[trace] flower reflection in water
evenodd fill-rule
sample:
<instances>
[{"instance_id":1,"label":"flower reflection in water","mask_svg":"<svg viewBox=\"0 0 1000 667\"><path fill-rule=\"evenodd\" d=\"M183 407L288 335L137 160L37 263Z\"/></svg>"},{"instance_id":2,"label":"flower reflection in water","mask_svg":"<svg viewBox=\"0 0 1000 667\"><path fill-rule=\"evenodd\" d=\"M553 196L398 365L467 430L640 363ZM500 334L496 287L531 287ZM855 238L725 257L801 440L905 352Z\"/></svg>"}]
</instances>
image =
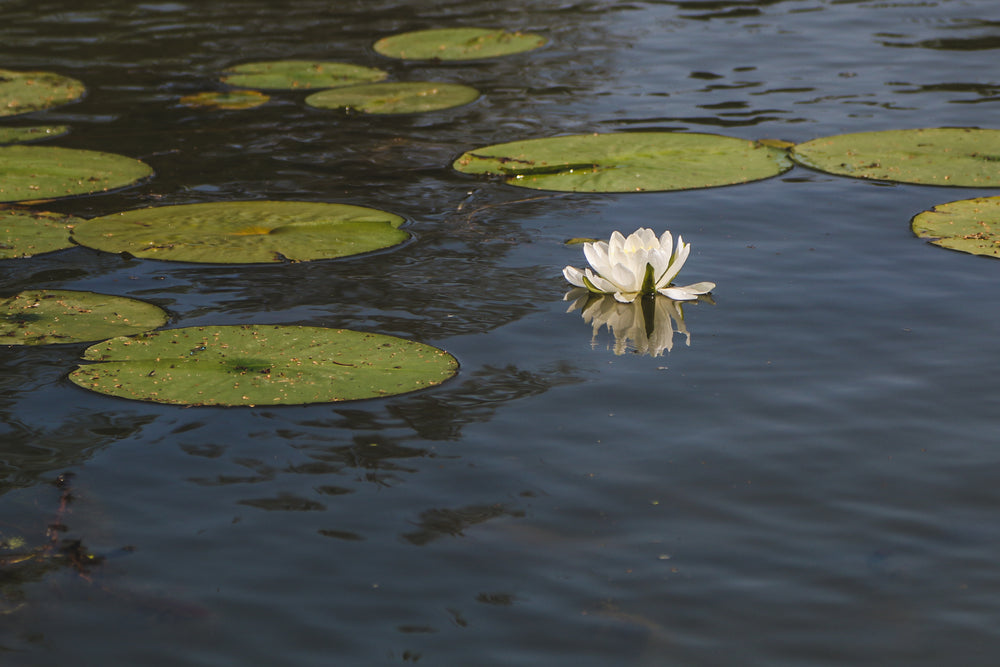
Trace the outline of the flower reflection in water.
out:
<instances>
[{"instance_id":1,"label":"flower reflection in water","mask_svg":"<svg viewBox=\"0 0 1000 667\"><path fill-rule=\"evenodd\" d=\"M610 295L597 295L584 288L576 288L565 294L564 300L573 302L566 312L580 311L585 322L592 325L593 331L592 345L596 345L597 337L602 327L607 327L615 337L614 352L617 356L632 351L637 354L656 357L672 350L675 332L685 336L685 344L690 345L691 335L684 322L683 303L660 295L648 295L624 304ZM697 300L714 303L709 295L700 295Z\"/></svg>"}]
</instances>

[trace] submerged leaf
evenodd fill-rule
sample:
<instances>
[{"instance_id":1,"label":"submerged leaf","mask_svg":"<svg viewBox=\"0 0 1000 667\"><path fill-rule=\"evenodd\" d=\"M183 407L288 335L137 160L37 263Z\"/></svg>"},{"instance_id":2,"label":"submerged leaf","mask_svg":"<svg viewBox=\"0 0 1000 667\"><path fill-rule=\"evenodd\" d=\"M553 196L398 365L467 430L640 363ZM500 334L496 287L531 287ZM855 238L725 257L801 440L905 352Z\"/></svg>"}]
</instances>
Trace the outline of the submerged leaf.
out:
<instances>
[{"instance_id":1,"label":"submerged leaf","mask_svg":"<svg viewBox=\"0 0 1000 667\"><path fill-rule=\"evenodd\" d=\"M475 101L480 95L476 89L458 84L431 82L397 82L393 83L381 83L333 89L316 93L306 98L306 103L311 106L321 108L347 108L373 114L399 114L425 112L461 106Z\"/></svg>"},{"instance_id":2,"label":"submerged leaf","mask_svg":"<svg viewBox=\"0 0 1000 667\"><path fill-rule=\"evenodd\" d=\"M89 292L58 290L29 290L0 300L0 344L13 345L35 345L92 341L144 332L161 326L167 322L167 314L155 305L129 298Z\"/></svg>"},{"instance_id":3,"label":"submerged leaf","mask_svg":"<svg viewBox=\"0 0 1000 667\"><path fill-rule=\"evenodd\" d=\"M805 166L830 173L856 178L944 186L971 187L1000 187L1000 130L968 128L930 128L924 129L878 131L847 134L815 139L795 146L791 151L791 157Z\"/></svg>"},{"instance_id":4,"label":"submerged leaf","mask_svg":"<svg viewBox=\"0 0 1000 667\"><path fill-rule=\"evenodd\" d=\"M0 116L11 116L51 108L77 100L85 93L85 87L80 81L51 72L37 71L15 71L0 69Z\"/></svg>"},{"instance_id":5,"label":"submerged leaf","mask_svg":"<svg viewBox=\"0 0 1000 667\"><path fill-rule=\"evenodd\" d=\"M741 139L709 134L658 132L575 135L512 142L479 148L465 153L454 162L453 167L463 173L501 175L508 184L543 190L593 192L625 192L679 190L735 184L771 177L792 168L785 151Z\"/></svg>"},{"instance_id":6,"label":"submerged leaf","mask_svg":"<svg viewBox=\"0 0 1000 667\"><path fill-rule=\"evenodd\" d=\"M211 108L229 110L237 110L253 108L263 105L271 98L260 91L248 90L235 90L222 92L215 91L199 93L185 96L180 99L180 103L190 107L201 108Z\"/></svg>"},{"instance_id":7,"label":"submerged leaf","mask_svg":"<svg viewBox=\"0 0 1000 667\"><path fill-rule=\"evenodd\" d=\"M226 69L222 81L231 85L249 88L270 89L319 89L360 84L379 81L387 77L387 73L379 69L338 62L323 62L293 60L246 63Z\"/></svg>"},{"instance_id":8,"label":"submerged leaf","mask_svg":"<svg viewBox=\"0 0 1000 667\"><path fill-rule=\"evenodd\" d=\"M930 243L953 250L1000 259L1000 197L989 197L956 201L939 205L914 217L911 222L911 228L918 237L930 239Z\"/></svg>"},{"instance_id":9,"label":"submerged leaf","mask_svg":"<svg viewBox=\"0 0 1000 667\"><path fill-rule=\"evenodd\" d=\"M445 28L409 32L382 38L374 44L375 51L386 56L409 60L475 60L519 53L543 46L546 42L545 38L536 34L484 28Z\"/></svg>"},{"instance_id":10,"label":"submerged leaf","mask_svg":"<svg viewBox=\"0 0 1000 667\"><path fill-rule=\"evenodd\" d=\"M401 243L409 238L409 233L398 228L405 220L399 216L375 209L342 204L274 201L248 201L180 205L139 209L93 219L76 226L72 237L82 245L104 251L116 253L126 252L137 257L177 261L211 263L267 263L287 261L304 261L348 256L382 249Z\"/></svg>"},{"instance_id":11,"label":"submerged leaf","mask_svg":"<svg viewBox=\"0 0 1000 667\"><path fill-rule=\"evenodd\" d=\"M70 375L70 380L86 389L123 398L186 405L263 405L320 403L390 396L434 386L455 375L458 363L450 354L432 346L387 335L320 327L260 325L256 326L208 326L164 330L134 337L110 339L86 349L83 359L100 363L82 365Z\"/></svg>"},{"instance_id":12,"label":"submerged leaf","mask_svg":"<svg viewBox=\"0 0 1000 667\"><path fill-rule=\"evenodd\" d=\"M70 238L70 231L74 225L85 221L82 219L57 213L10 209L0 211L0 259L28 257L74 246Z\"/></svg>"},{"instance_id":13,"label":"submerged leaf","mask_svg":"<svg viewBox=\"0 0 1000 667\"><path fill-rule=\"evenodd\" d=\"M25 143L58 137L69 132L69 127L64 125L58 126L31 126L9 127L0 128L0 145L4 145Z\"/></svg>"},{"instance_id":14,"label":"submerged leaf","mask_svg":"<svg viewBox=\"0 0 1000 667\"><path fill-rule=\"evenodd\" d=\"M0 202L25 201L63 197L107 191L127 186L151 175L153 170L143 162L119 155L93 151L54 147L16 146L0 147Z\"/></svg>"}]
</instances>

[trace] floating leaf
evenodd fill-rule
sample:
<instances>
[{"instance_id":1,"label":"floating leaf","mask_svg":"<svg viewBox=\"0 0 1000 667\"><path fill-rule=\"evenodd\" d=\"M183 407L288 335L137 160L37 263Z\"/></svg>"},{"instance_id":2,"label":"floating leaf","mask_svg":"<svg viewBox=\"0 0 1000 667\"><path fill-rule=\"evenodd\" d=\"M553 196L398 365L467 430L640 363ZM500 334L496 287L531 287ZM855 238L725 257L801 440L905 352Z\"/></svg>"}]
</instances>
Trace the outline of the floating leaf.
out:
<instances>
[{"instance_id":1,"label":"floating leaf","mask_svg":"<svg viewBox=\"0 0 1000 667\"><path fill-rule=\"evenodd\" d=\"M465 153L454 162L453 167L463 173L501 175L508 184L544 190L594 192L623 192L679 190L735 184L771 177L790 169L792 165L783 150L736 138L707 134L659 132L575 135L512 142L479 148Z\"/></svg>"},{"instance_id":2,"label":"floating leaf","mask_svg":"<svg viewBox=\"0 0 1000 667\"><path fill-rule=\"evenodd\" d=\"M186 405L257 405L321 403L389 396L434 386L456 374L457 362L450 354L432 346L387 335L321 327L260 325L256 326L210 326L173 329L105 341L86 349L83 359L100 363L81 366L69 376L76 385L101 393L131 399Z\"/></svg>"},{"instance_id":3,"label":"floating leaf","mask_svg":"<svg viewBox=\"0 0 1000 667\"><path fill-rule=\"evenodd\" d=\"M455 107L470 103L478 98L480 94L475 88L456 84L429 82L397 82L395 83L380 83L327 90L313 94L305 99L308 105L320 108L348 108L374 114L396 114L426 112Z\"/></svg>"},{"instance_id":4,"label":"floating leaf","mask_svg":"<svg viewBox=\"0 0 1000 667\"><path fill-rule=\"evenodd\" d=\"M185 96L180 99L180 103L190 107L197 107L231 110L239 110L253 108L263 105L271 98L260 91L248 90L235 90L222 92L204 92Z\"/></svg>"},{"instance_id":5,"label":"floating leaf","mask_svg":"<svg viewBox=\"0 0 1000 667\"><path fill-rule=\"evenodd\" d=\"M0 202L24 201L62 197L106 191L130 185L152 174L152 169L143 162L119 155L94 151L52 147L24 146L0 146Z\"/></svg>"},{"instance_id":6,"label":"floating leaf","mask_svg":"<svg viewBox=\"0 0 1000 667\"><path fill-rule=\"evenodd\" d=\"M374 44L375 51L389 57L410 60L475 60L519 53L543 46L546 42L545 37L535 34L484 28L446 28L409 32L382 38Z\"/></svg>"},{"instance_id":7,"label":"floating leaf","mask_svg":"<svg viewBox=\"0 0 1000 667\"><path fill-rule=\"evenodd\" d=\"M795 146L790 155L804 166L835 174L865 179L945 186L974 187L1000 187L1000 130L965 128L932 128L854 133L815 139Z\"/></svg>"},{"instance_id":8,"label":"floating leaf","mask_svg":"<svg viewBox=\"0 0 1000 667\"><path fill-rule=\"evenodd\" d=\"M319 89L353 85L379 81L387 77L387 73L378 69L345 63L287 60L248 63L226 69L222 81L231 85L249 88L270 89Z\"/></svg>"},{"instance_id":9,"label":"floating leaf","mask_svg":"<svg viewBox=\"0 0 1000 667\"><path fill-rule=\"evenodd\" d=\"M405 220L399 216L375 209L342 204L274 201L251 201L192 204L139 209L93 219L76 226L72 237L82 245L104 251L117 253L126 252L137 257L176 261L214 263L268 263L286 261L304 261L347 256L378 250L401 243L409 238L409 233L398 228Z\"/></svg>"},{"instance_id":10,"label":"floating leaf","mask_svg":"<svg viewBox=\"0 0 1000 667\"><path fill-rule=\"evenodd\" d=\"M0 344L13 345L36 345L58 343L71 343L100 340L116 336L124 336L156 329L167 322L167 314L155 305L129 298L89 292L58 290L29 290L0 300Z\"/></svg>"},{"instance_id":11,"label":"floating leaf","mask_svg":"<svg viewBox=\"0 0 1000 667\"><path fill-rule=\"evenodd\" d=\"M0 259L28 257L74 246L70 238L70 231L73 225L84 222L82 219L62 214L25 210L0 210Z\"/></svg>"},{"instance_id":12,"label":"floating leaf","mask_svg":"<svg viewBox=\"0 0 1000 667\"><path fill-rule=\"evenodd\" d=\"M0 116L8 116L32 112L57 106L77 100L85 93L85 87L81 82L74 79L50 72L36 71L15 71L0 69Z\"/></svg>"},{"instance_id":13,"label":"floating leaf","mask_svg":"<svg viewBox=\"0 0 1000 667\"><path fill-rule=\"evenodd\" d=\"M61 126L34 126L6 127L0 128L0 145L25 143L52 138L66 134L69 130L68 126L63 125Z\"/></svg>"},{"instance_id":14,"label":"floating leaf","mask_svg":"<svg viewBox=\"0 0 1000 667\"><path fill-rule=\"evenodd\" d=\"M918 237L930 239L932 244L951 249L1000 259L1000 197L989 197L956 201L936 206L930 210L920 213L911 220L911 228Z\"/></svg>"}]
</instances>

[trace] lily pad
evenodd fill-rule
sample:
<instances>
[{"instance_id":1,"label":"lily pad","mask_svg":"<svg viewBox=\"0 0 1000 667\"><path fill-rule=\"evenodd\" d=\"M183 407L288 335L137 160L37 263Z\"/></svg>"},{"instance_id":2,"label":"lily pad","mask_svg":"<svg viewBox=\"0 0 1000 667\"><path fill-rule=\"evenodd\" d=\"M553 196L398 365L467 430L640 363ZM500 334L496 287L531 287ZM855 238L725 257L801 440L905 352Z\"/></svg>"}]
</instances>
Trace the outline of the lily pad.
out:
<instances>
[{"instance_id":1,"label":"lily pad","mask_svg":"<svg viewBox=\"0 0 1000 667\"><path fill-rule=\"evenodd\" d=\"M54 138L66 134L69 130L68 126L62 125L60 126L36 126L6 127L0 128L0 145L26 143L46 139Z\"/></svg>"},{"instance_id":2,"label":"lily pad","mask_svg":"<svg viewBox=\"0 0 1000 667\"><path fill-rule=\"evenodd\" d=\"M353 85L379 81L387 78L387 73L379 69L338 62L321 62L293 60L246 63L227 69L221 81L234 86L264 89L319 89Z\"/></svg>"},{"instance_id":3,"label":"lily pad","mask_svg":"<svg viewBox=\"0 0 1000 667\"><path fill-rule=\"evenodd\" d=\"M235 90L222 92L216 91L204 92L185 96L180 99L180 103L190 107L235 110L254 108L262 105L270 99L268 95L254 90Z\"/></svg>"},{"instance_id":4,"label":"lily pad","mask_svg":"<svg viewBox=\"0 0 1000 667\"><path fill-rule=\"evenodd\" d=\"M85 87L80 81L51 72L37 71L15 71L0 69L0 116L8 116L32 112L57 106L77 100L85 93Z\"/></svg>"},{"instance_id":5,"label":"lily pad","mask_svg":"<svg viewBox=\"0 0 1000 667\"><path fill-rule=\"evenodd\" d=\"M408 60L474 60L508 55L528 51L543 46L547 40L538 34L474 27L470 28L456 28L434 29L409 32L383 38L374 43L374 50L384 56Z\"/></svg>"},{"instance_id":6,"label":"lily pad","mask_svg":"<svg viewBox=\"0 0 1000 667\"><path fill-rule=\"evenodd\" d=\"M76 226L72 237L81 245L112 253L126 252L137 257L176 261L210 263L269 263L287 261L304 261L348 256L378 250L399 244L411 237L409 233L397 228L405 221L402 217L376 209L342 204L274 201L247 201L179 205L139 209L93 219Z\"/></svg>"},{"instance_id":7,"label":"lily pad","mask_svg":"<svg viewBox=\"0 0 1000 667\"><path fill-rule=\"evenodd\" d=\"M1000 130L965 128L930 128L854 133L815 139L795 146L791 151L791 157L805 166L831 173L855 178L955 187L1000 187Z\"/></svg>"},{"instance_id":8,"label":"lily pad","mask_svg":"<svg viewBox=\"0 0 1000 667\"><path fill-rule=\"evenodd\" d=\"M89 347L82 358L99 363L79 366L70 376L70 380L86 389L118 397L162 403L190 405L262 405L322 403L390 396L435 386L456 374L458 362L448 353L428 345L387 335L339 329L299 326L259 325L255 326L213 326L170 329L137 336L112 339Z\"/></svg>"},{"instance_id":9,"label":"lily pad","mask_svg":"<svg viewBox=\"0 0 1000 667\"><path fill-rule=\"evenodd\" d=\"M130 185L152 174L152 169L143 162L119 155L94 151L52 147L24 146L16 145L0 147L0 202L25 201L63 197L107 191Z\"/></svg>"},{"instance_id":10,"label":"lily pad","mask_svg":"<svg viewBox=\"0 0 1000 667\"><path fill-rule=\"evenodd\" d=\"M311 106L330 109L337 108L353 109L372 114L400 114L426 112L461 106L475 101L481 94L475 89L464 85L433 82L395 82L353 86L322 91L306 97L306 103Z\"/></svg>"},{"instance_id":11,"label":"lily pad","mask_svg":"<svg viewBox=\"0 0 1000 667\"><path fill-rule=\"evenodd\" d=\"M0 210L0 259L22 258L67 248L75 245L70 239L70 233L73 225L84 222L81 218L55 213L24 210Z\"/></svg>"},{"instance_id":12,"label":"lily pad","mask_svg":"<svg viewBox=\"0 0 1000 667\"><path fill-rule=\"evenodd\" d=\"M157 328L166 323L168 315L158 306L134 299L90 292L59 290L29 290L0 300L0 344L13 345L34 345L85 342L135 334Z\"/></svg>"},{"instance_id":13,"label":"lily pad","mask_svg":"<svg viewBox=\"0 0 1000 667\"><path fill-rule=\"evenodd\" d=\"M453 163L453 168L464 173L502 176L508 184L542 190L590 192L624 192L680 190L736 184L771 177L790 169L792 165L784 150L741 139L709 134L661 132L634 132L630 133L573 135L498 144L466 152Z\"/></svg>"},{"instance_id":14,"label":"lily pad","mask_svg":"<svg viewBox=\"0 0 1000 667\"><path fill-rule=\"evenodd\" d=\"M914 217L911 222L911 228L918 237L930 239L932 244L958 251L1000 259L1000 196L962 200L939 205Z\"/></svg>"}]
</instances>

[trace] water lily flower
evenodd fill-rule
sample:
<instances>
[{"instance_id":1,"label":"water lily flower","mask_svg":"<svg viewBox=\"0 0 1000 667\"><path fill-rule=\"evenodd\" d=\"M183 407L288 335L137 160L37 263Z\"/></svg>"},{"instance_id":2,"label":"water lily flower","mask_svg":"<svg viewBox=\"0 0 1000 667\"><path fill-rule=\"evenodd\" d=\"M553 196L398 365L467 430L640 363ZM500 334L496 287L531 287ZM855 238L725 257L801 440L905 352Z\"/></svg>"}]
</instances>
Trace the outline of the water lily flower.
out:
<instances>
[{"instance_id":1,"label":"water lily flower","mask_svg":"<svg viewBox=\"0 0 1000 667\"><path fill-rule=\"evenodd\" d=\"M674 300L692 300L713 290L716 284L709 282L701 282L682 287L671 285L690 253L690 244L685 244L679 235L675 249L671 233L667 230L658 239L650 228L640 228L626 238L618 230L612 234L609 242L589 242L584 244L584 254L590 266L582 271L572 266L564 267L563 274L566 280L575 286L585 288L594 293L613 294L616 300L623 303L632 303L638 296L660 294Z\"/></svg>"}]
</instances>

